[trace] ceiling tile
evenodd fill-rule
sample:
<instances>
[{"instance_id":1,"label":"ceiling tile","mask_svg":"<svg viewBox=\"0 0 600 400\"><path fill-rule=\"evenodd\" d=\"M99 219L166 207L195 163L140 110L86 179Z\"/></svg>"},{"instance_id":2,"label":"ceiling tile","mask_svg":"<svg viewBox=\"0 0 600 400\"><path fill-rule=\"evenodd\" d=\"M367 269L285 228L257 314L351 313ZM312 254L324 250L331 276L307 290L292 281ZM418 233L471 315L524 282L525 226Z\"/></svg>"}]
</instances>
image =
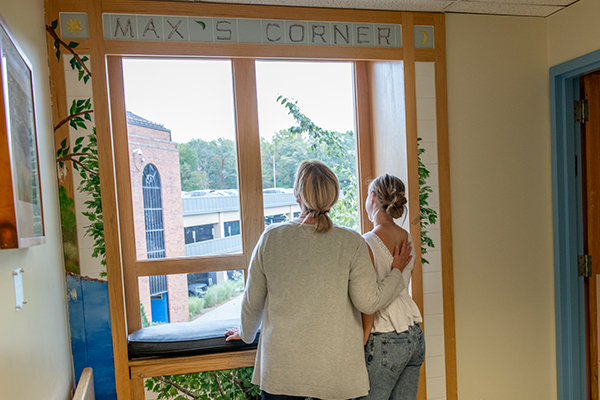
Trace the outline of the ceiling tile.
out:
<instances>
[{"instance_id":1,"label":"ceiling tile","mask_svg":"<svg viewBox=\"0 0 600 400\"><path fill-rule=\"evenodd\" d=\"M464 13L485 14L510 15L519 16L539 16L544 17L562 9L564 7L543 5L527 5L515 4L497 3L470 1L464 0L462 1L454 2L445 9L446 12Z\"/></svg>"},{"instance_id":2,"label":"ceiling tile","mask_svg":"<svg viewBox=\"0 0 600 400\"><path fill-rule=\"evenodd\" d=\"M520 5L537 5L556 6L560 6L565 7L575 3L580 0L486 0L482 2L493 3L513 4ZM466 0L464 1L470 1Z\"/></svg>"},{"instance_id":3,"label":"ceiling tile","mask_svg":"<svg viewBox=\"0 0 600 400\"><path fill-rule=\"evenodd\" d=\"M209 2L226 3L251 4L289 6L334 8L355 9L389 10L400 11L418 11L441 12L456 0L212 0Z\"/></svg>"}]
</instances>

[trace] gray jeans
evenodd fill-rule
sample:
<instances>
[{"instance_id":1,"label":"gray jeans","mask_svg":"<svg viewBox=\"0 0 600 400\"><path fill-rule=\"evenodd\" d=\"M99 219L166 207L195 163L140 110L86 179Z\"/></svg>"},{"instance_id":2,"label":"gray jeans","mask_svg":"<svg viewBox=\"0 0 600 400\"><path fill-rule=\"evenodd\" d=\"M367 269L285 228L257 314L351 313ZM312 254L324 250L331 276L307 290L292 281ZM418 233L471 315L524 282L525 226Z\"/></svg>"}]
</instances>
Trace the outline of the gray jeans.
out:
<instances>
[{"instance_id":1,"label":"gray jeans","mask_svg":"<svg viewBox=\"0 0 600 400\"><path fill-rule=\"evenodd\" d=\"M425 341L422 329L417 323L406 331L402 332L371 333L365 347L365 359L369 376L370 389L369 394L361 399L372 400L416 400L420 368L425 358Z\"/></svg>"}]
</instances>

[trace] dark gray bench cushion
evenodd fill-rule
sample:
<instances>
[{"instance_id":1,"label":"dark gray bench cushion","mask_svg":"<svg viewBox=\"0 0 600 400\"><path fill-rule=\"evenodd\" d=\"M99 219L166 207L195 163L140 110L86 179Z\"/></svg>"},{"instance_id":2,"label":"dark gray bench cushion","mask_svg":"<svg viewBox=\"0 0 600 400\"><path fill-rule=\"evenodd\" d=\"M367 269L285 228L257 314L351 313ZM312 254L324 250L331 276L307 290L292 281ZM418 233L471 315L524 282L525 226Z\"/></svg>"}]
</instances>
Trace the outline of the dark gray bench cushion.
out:
<instances>
[{"instance_id":1,"label":"dark gray bench cushion","mask_svg":"<svg viewBox=\"0 0 600 400\"><path fill-rule=\"evenodd\" d=\"M159 325L140 329L132 333L128 337L129 359L145 357L169 357L227 352L253 349L257 349L258 339L258 334L253 343L247 344L240 340L226 342L224 333L227 329L240 325L240 318L211 321L197 321Z\"/></svg>"}]
</instances>

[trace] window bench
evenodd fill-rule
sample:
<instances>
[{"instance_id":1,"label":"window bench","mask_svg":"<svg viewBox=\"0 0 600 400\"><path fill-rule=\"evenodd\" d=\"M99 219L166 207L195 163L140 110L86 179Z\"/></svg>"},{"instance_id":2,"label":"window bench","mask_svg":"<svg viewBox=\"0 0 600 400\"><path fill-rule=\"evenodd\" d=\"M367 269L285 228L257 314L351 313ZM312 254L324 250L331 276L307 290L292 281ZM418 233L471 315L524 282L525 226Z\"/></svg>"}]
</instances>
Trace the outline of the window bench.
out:
<instances>
[{"instance_id":1,"label":"window bench","mask_svg":"<svg viewBox=\"0 0 600 400\"><path fill-rule=\"evenodd\" d=\"M131 333L128 338L129 364L132 379L158 376L207 371L253 366L258 342L258 334L253 343L247 344L240 340L226 342L224 332L229 328L240 325L239 318L225 320L200 322L189 322L160 325L144 328Z\"/></svg>"}]
</instances>

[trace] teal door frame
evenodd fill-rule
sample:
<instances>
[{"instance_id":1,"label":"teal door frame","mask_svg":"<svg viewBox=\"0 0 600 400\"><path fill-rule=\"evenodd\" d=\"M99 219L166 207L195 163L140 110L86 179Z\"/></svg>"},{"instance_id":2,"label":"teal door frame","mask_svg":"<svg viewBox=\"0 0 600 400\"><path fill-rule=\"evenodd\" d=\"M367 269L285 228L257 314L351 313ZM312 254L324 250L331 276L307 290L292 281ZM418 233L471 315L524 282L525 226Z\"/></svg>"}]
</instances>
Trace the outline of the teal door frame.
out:
<instances>
[{"instance_id":1,"label":"teal door frame","mask_svg":"<svg viewBox=\"0 0 600 400\"><path fill-rule=\"evenodd\" d=\"M600 50L588 54L555 66L549 69L550 85L552 159L552 179L554 254L557 371L558 400L587 399L586 371L584 281L577 274L577 255L583 253L583 242L581 184L581 174L575 171L581 171L580 140L580 127L574 120L573 101L579 98L579 77L583 75L600 69Z\"/></svg>"}]
</instances>

